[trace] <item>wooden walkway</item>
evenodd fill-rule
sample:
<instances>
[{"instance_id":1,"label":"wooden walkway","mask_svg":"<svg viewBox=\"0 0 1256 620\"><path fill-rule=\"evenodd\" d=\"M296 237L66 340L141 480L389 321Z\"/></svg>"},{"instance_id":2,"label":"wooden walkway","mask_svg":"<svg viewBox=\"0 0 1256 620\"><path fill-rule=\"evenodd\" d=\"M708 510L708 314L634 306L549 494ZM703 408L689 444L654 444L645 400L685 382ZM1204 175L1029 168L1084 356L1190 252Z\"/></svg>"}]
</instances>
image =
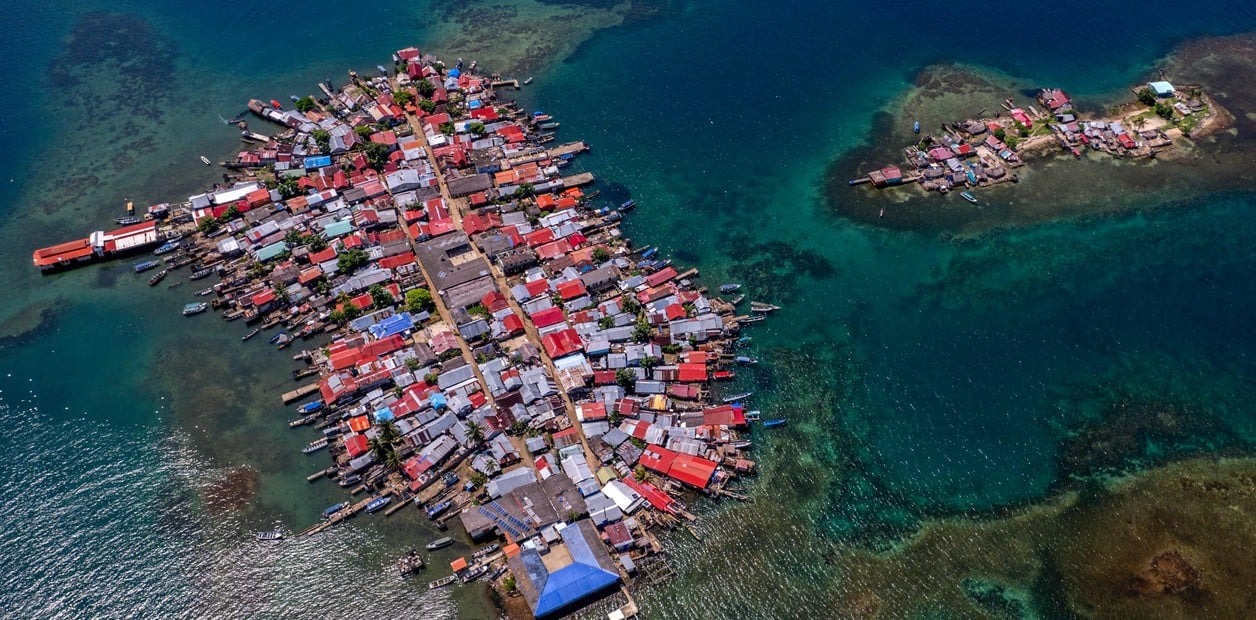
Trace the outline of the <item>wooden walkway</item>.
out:
<instances>
[{"instance_id":1,"label":"wooden walkway","mask_svg":"<svg viewBox=\"0 0 1256 620\"><path fill-rule=\"evenodd\" d=\"M519 90L521 87L520 83L518 79L511 79L509 80L499 80L491 82L490 86L495 89L500 87L507 86L513 87L515 90Z\"/></svg>"},{"instance_id":2,"label":"wooden walkway","mask_svg":"<svg viewBox=\"0 0 1256 620\"><path fill-rule=\"evenodd\" d=\"M284 404L288 404L310 394L319 391L319 383L312 383L285 393L282 396L282 401Z\"/></svg>"}]
</instances>

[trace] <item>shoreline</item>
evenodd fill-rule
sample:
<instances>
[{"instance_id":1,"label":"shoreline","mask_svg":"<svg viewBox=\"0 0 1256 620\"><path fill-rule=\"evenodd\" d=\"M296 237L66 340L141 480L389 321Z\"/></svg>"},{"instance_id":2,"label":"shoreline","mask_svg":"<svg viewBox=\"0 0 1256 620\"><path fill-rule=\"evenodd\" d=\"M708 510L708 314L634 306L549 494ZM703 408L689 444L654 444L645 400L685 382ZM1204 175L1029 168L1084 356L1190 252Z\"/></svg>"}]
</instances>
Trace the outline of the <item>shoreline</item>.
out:
<instances>
[{"instance_id":1,"label":"shoreline","mask_svg":"<svg viewBox=\"0 0 1256 620\"><path fill-rule=\"evenodd\" d=\"M575 609L547 607L527 563L565 547L576 563L603 576L590 591L564 593L567 600L595 601L620 584L626 612L636 610L628 586L645 574L667 568L652 529L684 527L694 519L682 501L696 494L745 499L728 484L754 470L743 435L757 416L742 404L750 393L716 396L715 381L734 379L736 366L758 362L736 348L749 342L739 331L778 308L756 302L739 315L743 294L724 302L648 247L634 249L616 225L636 203L599 206L580 187L595 181L591 173L563 174L587 144L552 144L561 125L540 112L529 115L495 93L520 82L474 74L475 63L446 65L412 47L396 53L392 70L370 79L351 72L349 85L320 84L326 97L296 101L301 111L253 99L248 106L274 136L240 122L250 148L228 163L224 183L179 205L155 205L134 225L35 252L37 267L74 268L86 247L107 258L160 244L149 285L186 286L197 295L184 314L213 310L250 326L244 340L267 338L280 349L309 338L320 344L293 357L310 365L292 376L305 386L282 396L285 403L302 403L291 428L315 424L322 432L306 452L331 451L333 464L307 479L336 478L352 495L299 534L315 534L355 515L420 506L440 529L457 519L473 546L501 538L493 550L453 563L454 578L468 584L489 572L507 600L520 591L533 614L543 617ZM720 292L731 297L738 287L729 283Z\"/></svg>"}]
</instances>

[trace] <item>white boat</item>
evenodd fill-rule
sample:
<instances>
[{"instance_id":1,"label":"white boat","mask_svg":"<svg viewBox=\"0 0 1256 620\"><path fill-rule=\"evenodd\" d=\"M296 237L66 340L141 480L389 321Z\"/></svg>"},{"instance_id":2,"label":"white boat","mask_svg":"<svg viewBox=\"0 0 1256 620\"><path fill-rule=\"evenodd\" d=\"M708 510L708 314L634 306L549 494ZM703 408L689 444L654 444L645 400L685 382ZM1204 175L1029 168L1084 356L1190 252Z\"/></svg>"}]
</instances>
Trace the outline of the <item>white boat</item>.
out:
<instances>
[{"instance_id":1,"label":"white boat","mask_svg":"<svg viewBox=\"0 0 1256 620\"><path fill-rule=\"evenodd\" d=\"M329 442L326 437L312 441L303 448L302 452L306 454L310 454L327 447Z\"/></svg>"},{"instance_id":2,"label":"white boat","mask_svg":"<svg viewBox=\"0 0 1256 620\"><path fill-rule=\"evenodd\" d=\"M533 80L534 78L530 75L528 78L524 80L523 84L526 85L530 84Z\"/></svg>"},{"instance_id":3,"label":"white boat","mask_svg":"<svg viewBox=\"0 0 1256 620\"><path fill-rule=\"evenodd\" d=\"M203 164L207 166L211 165L211 161L205 156L203 155L198 158L202 161Z\"/></svg>"},{"instance_id":4,"label":"white boat","mask_svg":"<svg viewBox=\"0 0 1256 620\"><path fill-rule=\"evenodd\" d=\"M723 399L723 403L732 403L744 400L752 396L753 392L745 392L732 395Z\"/></svg>"},{"instance_id":5,"label":"white boat","mask_svg":"<svg viewBox=\"0 0 1256 620\"><path fill-rule=\"evenodd\" d=\"M437 589L453 583L458 580L456 575L450 575L429 583L429 589Z\"/></svg>"},{"instance_id":6,"label":"white boat","mask_svg":"<svg viewBox=\"0 0 1256 620\"><path fill-rule=\"evenodd\" d=\"M185 305L182 311L183 316L190 316L205 312L208 308L208 303L204 302L194 302Z\"/></svg>"},{"instance_id":7,"label":"white boat","mask_svg":"<svg viewBox=\"0 0 1256 620\"><path fill-rule=\"evenodd\" d=\"M259 541L271 541L282 540L285 535L281 525L277 525L274 529L270 531L255 532L255 539Z\"/></svg>"},{"instance_id":8,"label":"white boat","mask_svg":"<svg viewBox=\"0 0 1256 620\"><path fill-rule=\"evenodd\" d=\"M440 549L452 545L455 541L449 537L444 537L439 539L438 539L431 542L426 545L426 549L430 551Z\"/></svg>"}]
</instances>

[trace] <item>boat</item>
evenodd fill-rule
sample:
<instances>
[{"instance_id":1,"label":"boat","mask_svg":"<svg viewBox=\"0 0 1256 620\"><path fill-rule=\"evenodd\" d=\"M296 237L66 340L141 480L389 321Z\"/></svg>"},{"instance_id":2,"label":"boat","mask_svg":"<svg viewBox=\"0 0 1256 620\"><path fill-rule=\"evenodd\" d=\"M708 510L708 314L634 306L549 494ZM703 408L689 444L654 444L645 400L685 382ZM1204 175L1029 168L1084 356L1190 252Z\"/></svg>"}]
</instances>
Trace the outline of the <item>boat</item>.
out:
<instances>
[{"instance_id":1,"label":"boat","mask_svg":"<svg viewBox=\"0 0 1256 620\"><path fill-rule=\"evenodd\" d=\"M202 163L207 166L211 165L211 162L206 156L202 155L199 158Z\"/></svg>"},{"instance_id":2,"label":"boat","mask_svg":"<svg viewBox=\"0 0 1256 620\"><path fill-rule=\"evenodd\" d=\"M290 100L295 103L296 102L300 101L300 98L295 95L290 95Z\"/></svg>"},{"instance_id":3,"label":"boat","mask_svg":"<svg viewBox=\"0 0 1256 620\"><path fill-rule=\"evenodd\" d=\"M488 572L488 567L483 565L477 565L462 573L461 577L462 583L468 583L481 577Z\"/></svg>"},{"instance_id":4,"label":"boat","mask_svg":"<svg viewBox=\"0 0 1256 620\"><path fill-rule=\"evenodd\" d=\"M160 261L152 260L147 260L135 264L134 269L135 273L141 273L156 268L162 264Z\"/></svg>"},{"instance_id":5,"label":"boat","mask_svg":"<svg viewBox=\"0 0 1256 620\"><path fill-rule=\"evenodd\" d=\"M284 537L284 532L280 526L276 526L273 530L269 531L255 532L255 539L259 541L271 541L282 540Z\"/></svg>"},{"instance_id":6,"label":"boat","mask_svg":"<svg viewBox=\"0 0 1256 620\"><path fill-rule=\"evenodd\" d=\"M449 537L444 537L428 543L425 548L430 551L440 549L452 545L455 541Z\"/></svg>"},{"instance_id":7,"label":"boat","mask_svg":"<svg viewBox=\"0 0 1256 620\"><path fill-rule=\"evenodd\" d=\"M783 418L778 418L765 421L763 423L764 428L775 428L783 426L787 423L787 420Z\"/></svg>"},{"instance_id":8,"label":"boat","mask_svg":"<svg viewBox=\"0 0 1256 620\"><path fill-rule=\"evenodd\" d=\"M752 396L754 392L745 392L732 395L723 399L723 402L726 404L744 400Z\"/></svg>"},{"instance_id":9,"label":"boat","mask_svg":"<svg viewBox=\"0 0 1256 620\"><path fill-rule=\"evenodd\" d=\"M754 358L746 356L738 356L735 358L735 362L740 365L754 365L758 363L758 360Z\"/></svg>"},{"instance_id":10,"label":"boat","mask_svg":"<svg viewBox=\"0 0 1256 620\"><path fill-rule=\"evenodd\" d=\"M185 305L181 313L185 316L191 316L204 312L208 309L209 304L205 302L193 302Z\"/></svg>"},{"instance_id":11,"label":"boat","mask_svg":"<svg viewBox=\"0 0 1256 620\"><path fill-rule=\"evenodd\" d=\"M265 143L269 142L272 139L267 135L249 131L241 131L241 137L243 140L247 140Z\"/></svg>"},{"instance_id":12,"label":"boat","mask_svg":"<svg viewBox=\"0 0 1256 620\"><path fill-rule=\"evenodd\" d=\"M548 131L553 130L560 128L560 122L544 122L537 125L539 129Z\"/></svg>"},{"instance_id":13,"label":"boat","mask_svg":"<svg viewBox=\"0 0 1256 620\"><path fill-rule=\"evenodd\" d=\"M433 520L451 507L452 507L453 502L448 500L429 507L426 511L427 517L431 520Z\"/></svg>"},{"instance_id":14,"label":"boat","mask_svg":"<svg viewBox=\"0 0 1256 620\"><path fill-rule=\"evenodd\" d=\"M324 437L310 442L302 450L303 453L308 454L315 452L327 447L329 443L328 438Z\"/></svg>"},{"instance_id":15,"label":"boat","mask_svg":"<svg viewBox=\"0 0 1256 620\"><path fill-rule=\"evenodd\" d=\"M297 413L306 414L317 412L323 408L324 404L321 400L315 400L301 406L296 409Z\"/></svg>"},{"instance_id":16,"label":"boat","mask_svg":"<svg viewBox=\"0 0 1256 620\"><path fill-rule=\"evenodd\" d=\"M351 474L341 479L337 483L343 488L347 488L359 484L363 478L358 474Z\"/></svg>"},{"instance_id":17,"label":"boat","mask_svg":"<svg viewBox=\"0 0 1256 620\"><path fill-rule=\"evenodd\" d=\"M729 370L717 370L712 373L712 380L731 380L736 377L736 372Z\"/></svg>"},{"instance_id":18,"label":"boat","mask_svg":"<svg viewBox=\"0 0 1256 620\"><path fill-rule=\"evenodd\" d=\"M741 288L741 284L731 283L726 283L719 286L720 293L732 293L737 291Z\"/></svg>"},{"instance_id":19,"label":"boat","mask_svg":"<svg viewBox=\"0 0 1256 620\"><path fill-rule=\"evenodd\" d=\"M738 294L729 300L729 303L735 306L740 304L745 299L746 295L744 294Z\"/></svg>"},{"instance_id":20,"label":"boat","mask_svg":"<svg viewBox=\"0 0 1256 620\"><path fill-rule=\"evenodd\" d=\"M780 310L780 307L769 303L764 302L752 301L751 304L751 308L752 312L761 313L766 313Z\"/></svg>"},{"instance_id":21,"label":"boat","mask_svg":"<svg viewBox=\"0 0 1256 620\"><path fill-rule=\"evenodd\" d=\"M978 200L970 193L966 191L960 193L962 198L970 203L974 204L978 204Z\"/></svg>"},{"instance_id":22,"label":"boat","mask_svg":"<svg viewBox=\"0 0 1256 620\"><path fill-rule=\"evenodd\" d=\"M195 293L198 296L208 296L214 292L214 287L209 287L200 290Z\"/></svg>"},{"instance_id":23,"label":"boat","mask_svg":"<svg viewBox=\"0 0 1256 620\"><path fill-rule=\"evenodd\" d=\"M386 76L388 75L388 70L382 65L377 65L377 68L381 74L381 75Z\"/></svg>"},{"instance_id":24,"label":"boat","mask_svg":"<svg viewBox=\"0 0 1256 620\"><path fill-rule=\"evenodd\" d=\"M524 80L522 84L527 85L532 82L534 78L530 76Z\"/></svg>"},{"instance_id":25,"label":"boat","mask_svg":"<svg viewBox=\"0 0 1256 620\"><path fill-rule=\"evenodd\" d=\"M634 209L636 205L635 199L630 199L620 204L619 210L625 212L630 211Z\"/></svg>"},{"instance_id":26,"label":"boat","mask_svg":"<svg viewBox=\"0 0 1256 620\"><path fill-rule=\"evenodd\" d=\"M275 343L278 349L283 349L290 345L295 339L294 337L286 333L281 333Z\"/></svg>"},{"instance_id":27,"label":"boat","mask_svg":"<svg viewBox=\"0 0 1256 620\"><path fill-rule=\"evenodd\" d=\"M453 583L458 580L456 575L450 575L429 583L429 589L437 589Z\"/></svg>"},{"instance_id":28,"label":"boat","mask_svg":"<svg viewBox=\"0 0 1256 620\"><path fill-rule=\"evenodd\" d=\"M547 114L537 113L532 119L534 123L542 123L552 121L553 117Z\"/></svg>"},{"instance_id":29,"label":"boat","mask_svg":"<svg viewBox=\"0 0 1256 620\"><path fill-rule=\"evenodd\" d=\"M268 339L268 344L275 344L280 341L280 340L286 333L281 331Z\"/></svg>"},{"instance_id":30,"label":"boat","mask_svg":"<svg viewBox=\"0 0 1256 620\"><path fill-rule=\"evenodd\" d=\"M161 282L169 273L169 269L163 269L151 277L148 282L149 286L155 286Z\"/></svg>"},{"instance_id":31,"label":"boat","mask_svg":"<svg viewBox=\"0 0 1256 620\"><path fill-rule=\"evenodd\" d=\"M739 324L744 324L760 322L766 319L765 315L759 314L755 315L738 317L737 320Z\"/></svg>"},{"instance_id":32,"label":"boat","mask_svg":"<svg viewBox=\"0 0 1256 620\"><path fill-rule=\"evenodd\" d=\"M273 98L270 102L270 103L273 108L277 110L282 109L282 107L279 101L274 99Z\"/></svg>"},{"instance_id":33,"label":"boat","mask_svg":"<svg viewBox=\"0 0 1256 620\"><path fill-rule=\"evenodd\" d=\"M748 344L754 339L750 336L740 336L736 341L736 345L740 346Z\"/></svg>"},{"instance_id":34,"label":"boat","mask_svg":"<svg viewBox=\"0 0 1256 620\"><path fill-rule=\"evenodd\" d=\"M377 497L367 504L366 509L365 509L368 514L377 512L383 509L389 505L393 499L391 495L387 495L385 496Z\"/></svg>"},{"instance_id":35,"label":"boat","mask_svg":"<svg viewBox=\"0 0 1256 620\"><path fill-rule=\"evenodd\" d=\"M169 289L173 289L178 287L182 285L183 281L182 280L178 280L167 287Z\"/></svg>"},{"instance_id":36,"label":"boat","mask_svg":"<svg viewBox=\"0 0 1256 620\"><path fill-rule=\"evenodd\" d=\"M176 240L174 241L167 241L153 251L153 255L159 256L173 252L179 248L182 241Z\"/></svg>"},{"instance_id":37,"label":"boat","mask_svg":"<svg viewBox=\"0 0 1256 620\"><path fill-rule=\"evenodd\" d=\"M745 413L745 417L747 421L759 421L761 417L761 410L750 410Z\"/></svg>"},{"instance_id":38,"label":"boat","mask_svg":"<svg viewBox=\"0 0 1256 620\"><path fill-rule=\"evenodd\" d=\"M131 216L125 217L119 217L114 220L115 224L123 226L127 226L137 224L143 222L142 218Z\"/></svg>"},{"instance_id":39,"label":"boat","mask_svg":"<svg viewBox=\"0 0 1256 620\"><path fill-rule=\"evenodd\" d=\"M752 446L752 442L749 440L739 440L728 443L728 447L735 449L740 450L750 449Z\"/></svg>"},{"instance_id":40,"label":"boat","mask_svg":"<svg viewBox=\"0 0 1256 620\"><path fill-rule=\"evenodd\" d=\"M473 553L473 559L479 560L494 553L500 549L500 545L494 542L493 544L478 550Z\"/></svg>"},{"instance_id":41,"label":"boat","mask_svg":"<svg viewBox=\"0 0 1256 620\"><path fill-rule=\"evenodd\" d=\"M215 271L211 268L203 268L194 271L189 277L192 280L197 280L205 278L211 275Z\"/></svg>"},{"instance_id":42,"label":"boat","mask_svg":"<svg viewBox=\"0 0 1256 620\"><path fill-rule=\"evenodd\" d=\"M330 519L334 515L349 505L348 502L339 502L341 503L334 504L323 511L322 515L324 519Z\"/></svg>"},{"instance_id":43,"label":"boat","mask_svg":"<svg viewBox=\"0 0 1256 620\"><path fill-rule=\"evenodd\" d=\"M913 133L918 134L920 133L920 125L919 121L915 121L913 127Z\"/></svg>"}]
</instances>

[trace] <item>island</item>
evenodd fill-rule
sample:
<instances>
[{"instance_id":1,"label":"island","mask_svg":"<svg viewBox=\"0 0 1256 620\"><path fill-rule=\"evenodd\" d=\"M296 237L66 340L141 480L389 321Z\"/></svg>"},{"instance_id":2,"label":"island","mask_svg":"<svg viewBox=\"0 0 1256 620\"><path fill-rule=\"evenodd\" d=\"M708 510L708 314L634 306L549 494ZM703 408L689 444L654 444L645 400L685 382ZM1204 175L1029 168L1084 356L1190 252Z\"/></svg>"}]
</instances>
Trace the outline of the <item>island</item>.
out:
<instances>
[{"instance_id":1,"label":"island","mask_svg":"<svg viewBox=\"0 0 1256 620\"><path fill-rule=\"evenodd\" d=\"M275 422L312 435L304 452L330 456L307 480L344 488L344 500L310 515L311 524L293 534L283 527L255 534L265 544L324 531L358 515L416 511L439 529L457 528L419 550L398 551L398 573L433 572L429 588L489 579L509 616L545 618L561 616L610 593L622 618L637 614L631 585L656 582L671 574L657 531L685 528L697 518L686 505L695 497L745 499L739 479L755 472L749 431L760 415L745 405L753 394L720 385L736 379L738 366L755 365L743 327L764 320L777 306L745 299L733 282L708 291L696 270L677 268L655 248L634 246L617 227L636 202L599 203L593 173L574 170L587 143L556 140L560 122L541 111L526 112L506 96L527 81L477 72L477 62L448 64L413 47L400 50L374 76L350 73L347 84L320 83L316 95L247 103L248 112L224 121L247 145L225 167L222 180L204 193L119 216L116 228L33 251L33 264L45 273L141 254L133 269L152 286L189 284L188 321L211 308L225 321L241 323L241 345L293 349L306 368L292 372L299 386L279 397L296 415ZM779 418L761 421L765 429L787 424Z\"/></svg>"}]
</instances>

